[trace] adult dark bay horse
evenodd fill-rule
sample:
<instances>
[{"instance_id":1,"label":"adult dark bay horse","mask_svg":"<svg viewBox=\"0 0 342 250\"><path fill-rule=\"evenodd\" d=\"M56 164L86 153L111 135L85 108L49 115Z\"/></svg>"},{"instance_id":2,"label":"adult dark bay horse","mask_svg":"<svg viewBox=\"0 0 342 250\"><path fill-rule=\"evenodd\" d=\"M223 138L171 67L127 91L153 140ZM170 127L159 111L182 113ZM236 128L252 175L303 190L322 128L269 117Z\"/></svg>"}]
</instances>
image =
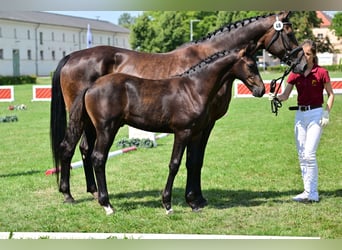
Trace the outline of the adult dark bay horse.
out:
<instances>
[{"instance_id":1,"label":"adult dark bay horse","mask_svg":"<svg viewBox=\"0 0 342 250\"><path fill-rule=\"evenodd\" d=\"M189 141L207 127L209 115L212 111L211 103L222 85L226 83L226 77L240 78L256 97L261 97L265 92L265 88L258 71L256 63L249 53L248 48L239 50L218 52L188 71L178 76L157 80L151 80L137 77L122 73L113 73L100 77L84 94L78 97L71 108L69 124L65 139L61 144L62 160L61 173L68 172L70 168L71 159L77 144L84 130L88 131L94 127L96 131L96 139L91 158L95 173L98 186L98 200L108 214L113 214L113 208L109 200L106 181L105 166L110 148L119 129L125 124L149 131L159 132L174 133L174 143L170 162L168 179L162 197L163 204L168 214L172 212L171 203L172 186L180 165L183 153ZM71 194L66 190L61 190L68 199Z\"/></svg>"},{"instance_id":2,"label":"adult dark bay horse","mask_svg":"<svg viewBox=\"0 0 342 250\"><path fill-rule=\"evenodd\" d=\"M53 76L51 110L51 142L54 161L57 170L60 163L61 154L59 148L60 144L64 137L66 129L66 111L69 111L76 98L86 88L91 87L98 78L109 73L120 72L150 79L159 79L169 77L183 72L203 59L219 51L245 47L251 40L256 45L254 53L260 49L266 48L266 50L289 64L296 64L294 71L299 72L303 71L306 65L306 61L302 55L302 50L298 51L298 45L289 18L289 11L281 13L247 19L230 24L219 29L201 40L187 44L170 52L157 54L145 53L109 46L100 46L72 53L61 60ZM186 200L193 210L207 205L202 193L200 184L204 153L208 138L216 120L223 116L227 111L231 96L231 89L223 85L213 102L217 108L213 109L210 118L211 123L199 134L192 138L188 143L187 148L186 165L187 169ZM95 133L91 131L85 131L80 147L82 155L87 185L87 191L97 197L97 188L91 163L91 154L95 140ZM70 190L69 177L70 173L62 173L63 181L60 185L65 190ZM73 201L71 195L66 201Z\"/></svg>"}]
</instances>

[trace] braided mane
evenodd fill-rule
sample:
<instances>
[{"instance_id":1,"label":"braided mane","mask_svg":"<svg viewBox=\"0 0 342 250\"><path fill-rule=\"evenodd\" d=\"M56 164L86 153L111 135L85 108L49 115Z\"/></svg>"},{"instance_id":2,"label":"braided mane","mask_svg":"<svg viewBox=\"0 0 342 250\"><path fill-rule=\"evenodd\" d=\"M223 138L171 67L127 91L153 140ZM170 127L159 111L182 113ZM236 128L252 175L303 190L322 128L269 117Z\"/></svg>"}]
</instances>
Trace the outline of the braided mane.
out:
<instances>
[{"instance_id":1,"label":"braided mane","mask_svg":"<svg viewBox=\"0 0 342 250\"><path fill-rule=\"evenodd\" d=\"M272 13L271 14L252 17L237 21L233 23L230 23L212 32L207 34L208 35L196 41L188 42L191 44L195 44L200 43L206 40L208 40L215 36L219 35L219 34L232 31L234 29L236 29L242 27L246 25L254 22L260 19L265 18L276 14Z\"/></svg>"},{"instance_id":2,"label":"braided mane","mask_svg":"<svg viewBox=\"0 0 342 250\"><path fill-rule=\"evenodd\" d=\"M237 52L238 50L239 49L236 49L232 50L228 50L230 51L225 50L218 52L215 53L199 62L198 64L194 65L184 72L180 74L177 75L175 75L180 77L184 76L188 76L199 71L200 70L204 67L214 62L220 58L224 57L233 52Z\"/></svg>"}]
</instances>

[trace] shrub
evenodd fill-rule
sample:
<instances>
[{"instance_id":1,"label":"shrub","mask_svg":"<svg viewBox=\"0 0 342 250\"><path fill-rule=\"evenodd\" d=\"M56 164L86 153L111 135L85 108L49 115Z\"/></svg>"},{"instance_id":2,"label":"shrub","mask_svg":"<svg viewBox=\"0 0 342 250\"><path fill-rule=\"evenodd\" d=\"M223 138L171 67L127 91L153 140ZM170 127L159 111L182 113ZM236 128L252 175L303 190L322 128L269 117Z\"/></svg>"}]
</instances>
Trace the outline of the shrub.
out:
<instances>
[{"instance_id":1,"label":"shrub","mask_svg":"<svg viewBox=\"0 0 342 250\"><path fill-rule=\"evenodd\" d=\"M24 75L22 76L0 76L0 85L11 85L28 84L32 84L36 83L36 81L37 77L35 76Z\"/></svg>"}]
</instances>

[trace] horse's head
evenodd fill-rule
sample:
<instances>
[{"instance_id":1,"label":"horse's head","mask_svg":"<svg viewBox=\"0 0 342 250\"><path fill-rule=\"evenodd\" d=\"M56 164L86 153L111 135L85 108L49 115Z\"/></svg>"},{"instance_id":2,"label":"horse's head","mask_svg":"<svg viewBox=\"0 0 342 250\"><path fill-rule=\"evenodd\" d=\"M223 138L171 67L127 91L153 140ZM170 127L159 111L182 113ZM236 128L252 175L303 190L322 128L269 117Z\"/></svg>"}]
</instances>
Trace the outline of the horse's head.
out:
<instances>
[{"instance_id":1,"label":"horse's head","mask_svg":"<svg viewBox=\"0 0 342 250\"><path fill-rule=\"evenodd\" d=\"M290 12L282 12L276 15L273 15L267 18L268 19L269 31L263 36L259 39L258 44L262 43L261 44L267 51L276 56L287 64L292 67L293 72L298 73L303 73L307 67L307 63L305 59L303 49L299 46L293 30L292 25L289 19Z\"/></svg>"},{"instance_id":2,"label":"horse's head","mask_svg":"<svg viewBox=\"0 0 342 250\"><path fill-rule=\"evenodd\" d=\"M256 46L251 43L247 47L240 50L239 53L239 59L234 65L232 70L233 70L235 77L242 81L246 86L253 94L253 96L258 97L262 97L265 93L265 87L261 76L258 69L257 64L252 55L252 54Z\"/></svg>"}]
</instances>

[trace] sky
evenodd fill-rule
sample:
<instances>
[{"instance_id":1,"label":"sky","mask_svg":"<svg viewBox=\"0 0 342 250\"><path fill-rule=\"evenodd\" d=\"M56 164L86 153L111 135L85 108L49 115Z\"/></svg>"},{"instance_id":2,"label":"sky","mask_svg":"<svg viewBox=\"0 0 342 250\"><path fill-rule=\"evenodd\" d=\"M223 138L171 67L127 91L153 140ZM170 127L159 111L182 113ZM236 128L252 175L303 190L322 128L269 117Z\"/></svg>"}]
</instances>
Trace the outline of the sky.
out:
<instances>
[{"instance_id":1,"label":"sky","mask_svg":"<svg viewBox=\"0 0 342 250\"><path fill-rule=\"evenodd\" d=\"M106 21L108 21L114 24L118 24L118 20L121 14L125 13L129 13L132 16L137 16L143 12L141 11L47 11L49 12L58 14L75 16L101 20Z\"/></svg>"}]
</instances>

